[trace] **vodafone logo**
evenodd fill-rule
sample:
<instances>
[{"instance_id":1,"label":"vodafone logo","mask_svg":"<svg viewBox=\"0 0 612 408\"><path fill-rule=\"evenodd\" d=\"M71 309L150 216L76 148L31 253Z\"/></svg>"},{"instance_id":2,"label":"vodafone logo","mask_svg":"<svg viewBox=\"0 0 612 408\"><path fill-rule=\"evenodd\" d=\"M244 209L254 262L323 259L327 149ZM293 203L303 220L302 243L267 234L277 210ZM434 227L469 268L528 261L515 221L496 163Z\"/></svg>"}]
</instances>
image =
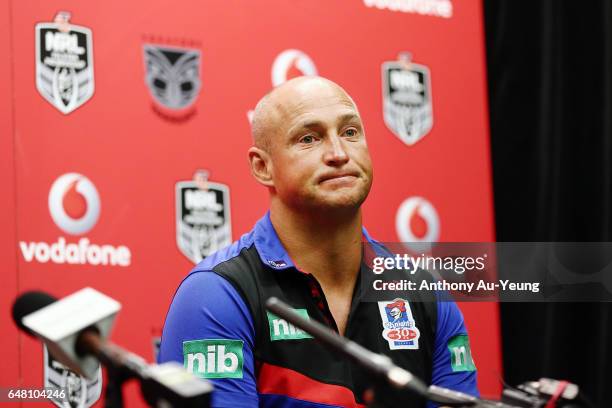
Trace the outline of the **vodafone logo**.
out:
<instances>
[{"instance_id":1,"label":"vodafone logo","mask_svg":"<svg viewBox=\"0 0 612 408\"><path fill-rule=\"evenodd\" d=\"M302 51L295 49L289 49L280 53L273 62L271 75L273 87L275 87L293 78L301 76L317 76L317 71L316 66L310 57Z\"/></svg>"},{"instance_id":2,"label":"vodafone logo","mask_svg":"<svg viewBox=\"0 0 612 408\"><path fill-rule=\"evenodd\" d=\"M58 227L68 234L77 235L83 234L91 230L98 220L100 213L100 200L98 192L95 186L89 179L82 175L77 173L68 173L59 177L53 184L50 190L48 201L49 210L52 218Z\"/></svg>"},{"instance_id":3,"label":"vodafone logo","mask_svg":"<svg viewBox=\"0 0 612 408\"><path fill-rule=\"evenodd\" d=\"M271 76L273 87L277 87L288 80L301 76L314 76L318 75L317 69L312 59L305 52L295 49L289 49L280 53L275 59L272 65ZM252 123L254 113L254 109L247 111L247 118L250 124Z\"/></svg>"},{"instance_id":4,"label":"vodafone logo","mask_svg":"<svg viewBox=\"0 0 612 408\"><path fill-rule=\"evenodd\" d=\"M453 15L453 5L451 0L362 0L366 7L382 9L386 9L395 12L413 13L423 15L450 19Z\"/></svg>"},{"instance_id":5,"label":"vodafone logo","mask_svg":"<svg viewBox=\"0 0 612 408\"><path fill-rule=\"evenodd\" d=\"M100 215L101 201L95 185L86 177L77 173L66 173L55 180L51 187L48 198L48 205L51 217L57 226L64 232L71 235L81 235L90 231L96 224ZM109 244L94 244L86 237L79 238L77 242L70 242L68 238L60 236L53 242L20 241L19 244L23 258L26 262L87 265L129 266L131 262L131 250L126 246L122 245L116 246Z\"/></svg>"},{"instance_id":6,"label":"vodafone logo","mask_svg":"<svg viewBox=\"0 0 612 408\"><path fill-rule=\"evenodd\" d=\"M399 238L406 246L415 251L424 251L430 248L430 243L437 242L440 234L440 224L439 217L435 208L429 201L422 197L411 197L402 202L398 209L396 216L396 230Z\"/></svg>"}]
</instances>

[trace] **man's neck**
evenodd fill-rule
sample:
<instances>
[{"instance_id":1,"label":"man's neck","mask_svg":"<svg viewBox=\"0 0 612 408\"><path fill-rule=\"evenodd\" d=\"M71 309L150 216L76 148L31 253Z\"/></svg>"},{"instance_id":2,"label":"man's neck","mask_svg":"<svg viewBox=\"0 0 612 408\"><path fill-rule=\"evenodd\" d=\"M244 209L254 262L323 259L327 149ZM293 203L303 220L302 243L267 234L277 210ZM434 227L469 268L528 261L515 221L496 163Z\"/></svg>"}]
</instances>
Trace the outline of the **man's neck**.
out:
<instances>
[{"instance_id":1,"label":"man's neck","mask_svg":"<svg viewBox=\"0 0 612 408\"><path fill-rule=\"evenodd\" d=\"M305 272L312 273L323 286L341 288L352 289L356 280L361 261L361 245L362 233L361 212L359 208L353 210L323 215L319 213L298 212L281 205L277 205L273 202L271 206L271 221L280 239L296 266Z\"/></svg>"}]
</instances>

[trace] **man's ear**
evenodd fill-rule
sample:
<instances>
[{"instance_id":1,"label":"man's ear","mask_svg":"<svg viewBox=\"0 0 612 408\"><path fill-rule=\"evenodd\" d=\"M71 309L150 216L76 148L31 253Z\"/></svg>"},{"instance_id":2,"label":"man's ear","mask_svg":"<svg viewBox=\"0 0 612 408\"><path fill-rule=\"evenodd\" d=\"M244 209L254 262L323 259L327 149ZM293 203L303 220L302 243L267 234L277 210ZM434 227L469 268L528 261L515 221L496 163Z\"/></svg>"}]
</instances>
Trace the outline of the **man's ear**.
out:
<instances>
[{"instance_id":1,"label":"man's ear","mask_svg":"<svg viewBox=\"0 0 612 408\"><path fill-rule=\"evenodd\" d=\"M253 146L248 151L248 157L251 173L256 180L261 184L268 187L273 187L274 185L272 174L273 174L272 162L268 153L260 148Z\"/></svg>"}]
</instances>

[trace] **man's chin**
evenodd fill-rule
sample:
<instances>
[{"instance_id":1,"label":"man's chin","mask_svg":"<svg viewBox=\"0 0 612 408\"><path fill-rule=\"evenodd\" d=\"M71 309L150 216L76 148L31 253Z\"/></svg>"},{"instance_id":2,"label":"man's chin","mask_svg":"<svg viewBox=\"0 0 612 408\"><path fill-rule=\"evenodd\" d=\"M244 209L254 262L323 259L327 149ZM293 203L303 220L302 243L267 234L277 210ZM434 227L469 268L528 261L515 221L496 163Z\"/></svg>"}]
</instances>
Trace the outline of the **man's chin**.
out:
<instances>
[{"instance_id":1,"label":"man's chin","mask_svg":"<svg viewBox=\"0 0 612 408\"><path fill-rule=\"evenodd\" d=\"M358 209L366 199L367 195L361 192L338 190L318 198L314 204L322 210L326 209L333 210L345 210Z\"/></svg>"}]
</instances>

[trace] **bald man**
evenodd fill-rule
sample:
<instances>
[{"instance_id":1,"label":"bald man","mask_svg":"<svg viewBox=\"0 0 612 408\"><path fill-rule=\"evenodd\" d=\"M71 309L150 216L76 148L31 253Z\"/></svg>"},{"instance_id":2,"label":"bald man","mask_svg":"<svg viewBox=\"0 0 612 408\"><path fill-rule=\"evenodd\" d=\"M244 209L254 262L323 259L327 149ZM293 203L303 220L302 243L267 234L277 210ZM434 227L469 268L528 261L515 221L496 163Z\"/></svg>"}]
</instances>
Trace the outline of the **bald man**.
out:
<instances>
[{"instance_id":1,"label":"bald man","mask_svg":"<svg viewBox=\"0 0 612 408\"><path fill-rule=\"evenodd\" d=\"M363 258L363 245L385 253L384 248L370 237L362 225L361 206L370 191L373 173L363 125L357 107L351 97L337 84L321 77L300 77L284 83L262 98L255 110L252 127L254 145L248 151L251 172L255 180L267 188L270 196L270 210L250 231L230 246L208 257L195 267L178 288L167 316L162 337L159 361L178 361L197 376L211 380L215 385L212 407L266 406L299 407L362 406L365 390L373 385L367 373L330 351L303 332L265 310L265 300L274 295L289 304L303 317L316 320L373 351L390 356L395 362L426 382L477 395L475 370L461 313L453 303L418 298L418 294L401 293L398 297L367 302L360 281L375 276ZM387 390L376 395L410 407L425 406L425 401L413 394L399 395ZM396 340L387 328L396 326L409 335Z\"/></svg>"}]
</instances>

